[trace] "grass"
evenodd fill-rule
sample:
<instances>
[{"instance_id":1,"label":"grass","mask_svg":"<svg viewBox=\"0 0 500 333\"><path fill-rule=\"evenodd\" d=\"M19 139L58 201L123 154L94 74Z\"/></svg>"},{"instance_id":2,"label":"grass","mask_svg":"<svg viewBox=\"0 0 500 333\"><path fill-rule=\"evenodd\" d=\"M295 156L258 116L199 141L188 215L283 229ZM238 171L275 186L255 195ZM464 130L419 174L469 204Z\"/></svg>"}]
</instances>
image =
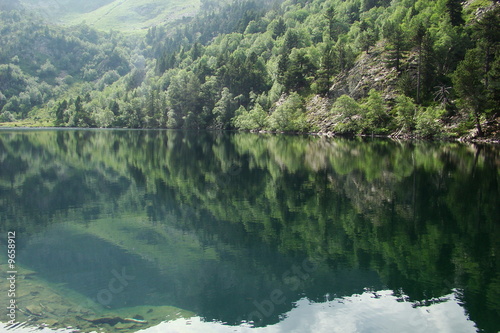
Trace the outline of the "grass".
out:
<instances>
[{"instance_id":1,"label":"grass","mask_svg":"<svg viewBox=\"0 0 500 333\"><path fill-rule=\"evenodd\" d=\"M27 119L23 119L25 120L21 120L13 122L0 122L0 128L17 128L15 127L23 128L27 128L48 127L54 127L54 122L49 120L41 120Z\"/></svg>"},{"instance_id":2,"label":"grass","mask_svg":"<svg viewBox=\"0 0 500 333\"><path fill-rule=\"evenodd\" d=\"M94 28L101 30L108 31L112 29L124 32L146 32L149 27L163 23L172 23L184 17L192 16L196 13L200 6L200 0L189 0L185 1L181 0L116 0L95 10L87 13L67 13L61 17L61 22L66 25L72 25L79 24L83 22Z\"/></svg>"}]
</instances>

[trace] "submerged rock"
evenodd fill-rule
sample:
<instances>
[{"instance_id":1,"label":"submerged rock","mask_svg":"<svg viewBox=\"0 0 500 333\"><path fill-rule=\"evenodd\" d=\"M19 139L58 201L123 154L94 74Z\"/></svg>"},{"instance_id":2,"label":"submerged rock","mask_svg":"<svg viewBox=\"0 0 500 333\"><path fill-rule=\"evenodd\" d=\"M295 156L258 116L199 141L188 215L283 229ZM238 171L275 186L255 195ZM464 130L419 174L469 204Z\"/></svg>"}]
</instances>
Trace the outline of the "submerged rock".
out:
<instances>
[{"instance_id":1,"label":"submerged rock","mask_svg":"<svg viewBox=\"0 0 500 333\"><path fill-rule=\"evenodd\" d=\"M136 326L136 323L119 323L114 326L116 330L125 330L130 329Z\"/></svg>"},{"instance_id":2,"label":"submerged rock","mask_svg":"<svg viewBox=\"0 0 500 333\"><path fill-rule=\"evenodd\" d=\"M91 323L94 324L107 324L111 326L114 326L120 323L121 324L128 324L132 323L135 324L145 324L149 323L146 320L133 318L111 317L105 317L94 319L87 319L79 316L78 318Z\"/></svg>"},{"instance_id":3,"label":"submerged rock","mask_svg":"<svg viewBox=\"0 0 500 333\"><path fill-rule=\"evenodd\" d=\"M38 305L32 305L34 304L26 306L26 310L27 310L29 314L40 317L42 316L43 311L42 307Z\"/></svg>"},{"instance_id":4,"label":"submerged rock","mask_svg":"<svg viewBox=\"0 0 500 333\"><path fill-rule=\"evenodd\" d=\"M56 325L60 322L58 320L50 318L51 319L46 319L42 322L45 324L49 327L51 327Z\"/></svg>"}]
</instances>

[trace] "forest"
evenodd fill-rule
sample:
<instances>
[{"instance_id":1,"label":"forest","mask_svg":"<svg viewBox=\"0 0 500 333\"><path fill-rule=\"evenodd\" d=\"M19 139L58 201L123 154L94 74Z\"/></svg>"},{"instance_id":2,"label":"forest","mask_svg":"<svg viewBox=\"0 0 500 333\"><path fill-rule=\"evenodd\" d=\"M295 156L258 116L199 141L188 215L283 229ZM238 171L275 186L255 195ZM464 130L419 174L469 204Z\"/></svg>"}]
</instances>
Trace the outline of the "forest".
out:
<instances>
[{"instance_id":1,"label":"forest","mask_svg":"<svg viewBox=\"0 0 500 333\"><path fill-rule=\"evenodd\" d=\"M129 35L116 31L98 31L84 23L74 26L60 26L51 24L21 8L0 6L0 119L2 126L30 126L201 129L343 134L348 135L389 135L398 137L459 138L499 138L500 84L500 5L498 1L480 0L394 0L241 0L226 2L205 0L194 18L183 18L175 24L153 26L142 34Z\"/></svg>"}]
</instances>

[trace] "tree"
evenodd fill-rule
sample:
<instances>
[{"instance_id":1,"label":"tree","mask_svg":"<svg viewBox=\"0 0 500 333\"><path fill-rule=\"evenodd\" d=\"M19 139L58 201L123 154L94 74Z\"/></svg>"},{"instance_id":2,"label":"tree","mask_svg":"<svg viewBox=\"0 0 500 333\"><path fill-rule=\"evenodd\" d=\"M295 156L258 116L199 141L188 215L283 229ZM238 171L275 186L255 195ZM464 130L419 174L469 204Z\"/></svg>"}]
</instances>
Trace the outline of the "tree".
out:
<instances>
[{"instance_id":1,"label":"tree","mask_svg":"<svg viewBox=\"0 0 500 333\"><path fill-rule=\"evenodd\" d=\"M82 104L82 100L80 96L77 96L77 97L74 103L75 109L75 123L78 124L82 123L82 125L85 121L84 120L85 115L84 114L84 110Z\"/></svg>"},{"instance_id":2,"label":"tree","mask_svg":"<svg viewBox=\"0 0 500 333\"><path fill-rule=\"evenodd\" d=\"M68 107L68 104L66 100L63 100L63 102L59 103L59 105L56 111L56 126L60 126L64 124L65 122L64 117L64 113Z\"/></svg>"},{"instance_id":3,"label":"tree","mask_svg":"<svg viewBox=\"0 0 500 333\"><path fill-rule=\"evenodd\" d=\"M354 63L355 57L354 53L349 42L347 35L343 35L338 38L333 50L334 54L335 68L338 72L344 71L350 69Z\"/></svg>"},{"instance_id":4,"label":"tree","mask_svg":"<svg viewBox=\"0 0 500 333\"><path fill-rule=\"evenodd\" d=\"M234 111L234 98L227 87L224 87L221 93L221 97L216 103L214 108L212 112L215 118L214 121L214 125L216 129L226 129L230 125L230 121L233 115Z\"/></svg>"},{"instance_id":5,"label":"tree","mask_svg":"<svg viewBox=\"0 0 500 333\"><path fill-rule=\"evenodd\" d=\"M332 78L335 73L334 66L335 66L334 57L334 53L333 48L330 42L326 44L325 49L322 53L321 61L320 63L320 67L317 73L316 86L316 93L321 94L326 94L329 90Z\"/></svg>"},{"instance_id":6,"label":"tree","mask_svg":"<svg viewBox=\"0 0 500 333\"><path fill-rule=\"evenodd\" d=\"M374 133L377 134L384 134L388 133L389 129L390 119L386 111L387 108L382 97L380 93L374 89L371 89L368 94L368 97L362 105L363 111L365 118L364 132L368 134Z\"/></svg>"},{"instance_id":7,"label":"tree","mask_svg":"<svg viewBox=\"0 0 500 333\"><path fill-rule=\"evenodd\" d=\"M481 54L484 60L485 84L486 91L489 89L489 73L491 69L491 63L495 60L495 55L500 49L500 29L498 28L500 25L500 7L496 7L496 8L486 13L478 22L474 27L475 30L474 35L477 40L477 45L482 54Z\"/></svg>"},{"instance_id":8,"label":"tree","mask_svg":"<svg viewBox=\"0 0 500 333\"><path fill-rule=\"evenodd\" d=\"M268 115L263 109L261 105L257 103L249 112L242 106L236 111L236 115L233 119L233 124L236 128L244 130L253 130L262 129L266 127L267 123L267 119Z\"/></svg>"},{"instance_id":9,"label":"tree","mask_svg":"<svg viewBox=\"0 0 500 333\"><path fill-rule=\"evenodd\" d=\"M271 130L287 132L303 132L307 130L308 126L305 118L304 109L304 102L298 93L294 92L288 96L283 103L279 105L269 117L269 127Z\"/></svg>"},{"instance_id":10,"label":"tree","mask_svg":"<svg viewBox=\"0 0 500 333\"><path fill-rule=\"evenodd\" d=\"M335 26L336 24L335 13L336 15L335 8L332 4L332 6L328 7L324 15L328 22L328 29L330 40L335 40L337 36Z\"/></svg>"},{"instance_id":11,"label":"tree","mask_svg":"<svg viewBox=\"0 0 500 333\"><path fill-rule=\"evenodd\" d=\"M284 43L283 48L284 46L284 52L289 53L293 48L297 48L299 47L300 39L298 33L295 29L289 29L286 31Z\"/></svg>"},{"instance_id":12,"label":"tree","mask_svg":"<svg viewBox=\"0 0 500 333\"><path fill-rule=\"evenodd\" d=\"M462 16L462 11L463 9L461 0L447 0L446 5L447 11L450 18L450 21L453 26L459 26L464 24L465 22Z\"/></svg>"},{"instance_id":13,"label":"tree","mask_svg":"<svg viewBox=\"0 0 500 333\"><path fill-rule=\"evenodd\" d=\"M399 23L392 21L387 21L384 26L383 33L388 42L389 58L389 65L395 67L398 72L400 71L400 63L405 44L404 35Z\"/></svg>"},{"instance_id":14,"label":"tree","mask_svg":"<svg viewBox=\"0 0 500 333\"><path fill-rule=\"evenodd\" d=\"M298 91L302 90L308 86L308 82L307 78L312 74L315 68L311 62L307 53L305 49L295 49L291 52L288 63L288 67L284 73L283 84L287 90Z\"/></svg>"},{"instance_id":15,"label":"tree","mask_svg":"<svg viewBox=\"0 0 500 333\"><path fill-rule=\"evenodd\" d=\"M334 127L334 130L339 133L350 134L357 134L361 132L363 128L363 124L362 111L361 106L351 97L347 95L342 95L336 100L332 106L331 110L331 114L332 114L336 123Z\"/></svg>"},{"instance_id":16,"label":"tree","mask_svg":"<svg viewBox=\"0 0 500 333\"><path fill-rule=\"evenodd\" d=\"M360 48L361 49L367 53L369 53L369 48L375 44L376 40L376 36L374 32L371 28L367 28L366 30L360 32L358 38L357 42Z\"/></svg>"},{"instance_id":17,"label":"tree","mask_svg":"<svg viewBox=\"0 0 500 333\"><path fill-rule=\"evenodd\" d=\"M400 132L410 133L414 130L417 111L417 107L414 102L413 98L403 95L398 95L396 98L394 108L393 106L393 111L396 115L396 119L400 127Z\"/></svg>"},{"instance_id":18,"label":"tree","mask_svg":"<svg viewBox=\"0 0 500 333\"><path fill-rule=\"evenodd\" d=\"M285 85L285 79L287 71L289 67L289 56L288 52L283 52L279 55L278 59L277 70L277 81L281 84Z\"/></svg>"},{"instance_id":19,"label":"tree","mask_svg":"<svg viewBox=\"0 0 500 333\"><path fill-rule=\"evenodd\" d=\"M273 30L273 36L272 34L273 39L275 39L283 35L286 31L287 27L285 22L283 18L280 16Z\"/></svg>"},{"instance_id":20,"label":"tree","mask_svg":"<svg viewBox=\"0 0 500 333\"><path fill-rule=\"evenodd\" d=\"M198 119L198 115L201 111L200 98L199 100L200 86L199 78L192 72L184 70L180 70L173 78L167 91L167 100L168 114L167 127L174 128L181 128L186 126L184 122L189 113L190 119L189 127L197 127Z\"/></svg>"},{"instance_id":21,"label":"tree","mask_svg":"<svg viewBox=\"0 0 500 333\"><path fill-rule=\"evenodd\" d=\"M461 104L464 108L470 112L474 119L477 131L477 136L482 138L483 134L481 126L481 121L480 117L484 110L486 105L486 90L484 82L484 68L479 55L481 54L477 48L466 51L467 52L464 60L460 62L453 76L453 83Z\"/></svg>"},{"instance_id":22,"label":"tree","mask_svg":"<svg viewBox=\"0 0 500 333\"><path fill-rule=\"evenodd\" d=\"M56 73L57 70L55 66L51 63L49 59L47 59L45 63L40 67L40 70L38 70L38 73L41 78L50 78L57 74Z\"/></svg>"},{"instance_id":23,"label":"tree","mask_svg":"<svg viewBox=\"0 0 500 333\"><path fill-rule=\"evenodd\" d=\"M414 37L413 37L417 46L418 57L417 58L417 85L416 90L417 88L416 97L416 104L420 104L421 85L422 67L422 46L424 42L424 38L426 37L426 31L425 27L421 24L420 23L415 31Z\"/></svg>"},{"instance_id":24,"label":"tree","mask_svg":"<svg viewBox=\"0 0 500 333\"><path fill-rule=\"evenodd\" d=\"M120 107L117 101L115 100L113 100L110 106L110 109L116 117L117 116L120 114Z\"/></svg>"},{"instance_id":25,"label":"tree","mask_svg":"<svg viewBox=\"0 0 500 333\"><path fill-rule=\"evenodd\" d=\"M255 52L251 52L245 61L244 65L244 69L246 73L243 77L244 86L245 88L243 92L247 96L251 90L257 93L261 93L269 88L268 79L268 75L265 63L262 58L258 56Z\"/></svg>"}]
</instances>

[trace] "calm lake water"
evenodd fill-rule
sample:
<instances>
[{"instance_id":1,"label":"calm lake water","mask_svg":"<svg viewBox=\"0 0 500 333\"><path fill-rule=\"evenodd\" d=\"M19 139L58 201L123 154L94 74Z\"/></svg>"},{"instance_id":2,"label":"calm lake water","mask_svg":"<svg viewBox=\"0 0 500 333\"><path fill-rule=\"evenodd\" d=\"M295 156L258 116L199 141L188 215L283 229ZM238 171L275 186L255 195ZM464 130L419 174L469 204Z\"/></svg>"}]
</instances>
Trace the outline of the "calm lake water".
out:
<instances>
[{"instance_id":1,"label":"calm lake water","mask_svg":"<svg viewBox=\"0 0 500 333\"><path fill-rule=\"evenodd\" d=\"M1 130L0 135L0 265L2 269L0 331L8 321L8 301L15 299L17 331L38 327L71 330L115 332L371 332L496 332L500 329L499 218L500 214L499 147L443 143L332 139L308 136L263 135L240 133L110 130ZM9 231L16 233L16 296L7 298L8 291L7 239Z\"/></svg>"}]
</instances>

